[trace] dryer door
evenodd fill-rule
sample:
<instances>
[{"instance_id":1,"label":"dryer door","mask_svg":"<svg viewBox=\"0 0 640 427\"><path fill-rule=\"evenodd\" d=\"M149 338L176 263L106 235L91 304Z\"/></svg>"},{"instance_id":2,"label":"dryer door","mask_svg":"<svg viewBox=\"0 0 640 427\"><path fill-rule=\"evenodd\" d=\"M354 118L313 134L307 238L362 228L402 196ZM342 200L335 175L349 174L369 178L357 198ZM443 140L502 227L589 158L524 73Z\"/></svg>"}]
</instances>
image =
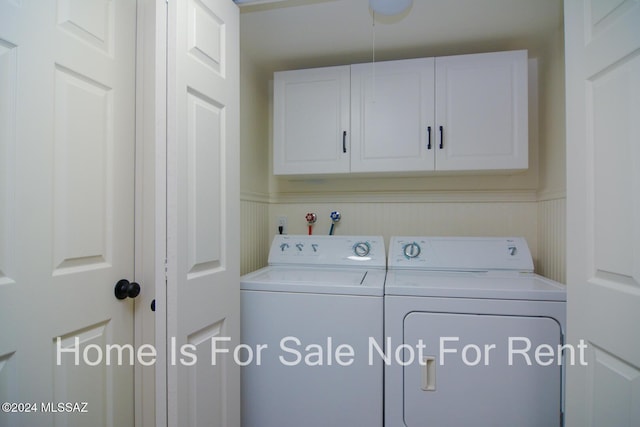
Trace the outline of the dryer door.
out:
<instances>
[{"instance_id":1,"label":"dryer door","mask_svg":"<svg viewBox=\"0 0 640 427\"><path fill-rule=\"evenodd\" d=\"M539 317L412 312L404 319L404 348L419 349L422 343L425 347L422 355L415 351L415 361L403 367L404 383L404 418L406 426L491 426L518 427L561 426L561 369L557 354L561 341L561 328L554 319ZM405 351L405 362L409 361L410 352Z\"/></svg>"}]
</instances>

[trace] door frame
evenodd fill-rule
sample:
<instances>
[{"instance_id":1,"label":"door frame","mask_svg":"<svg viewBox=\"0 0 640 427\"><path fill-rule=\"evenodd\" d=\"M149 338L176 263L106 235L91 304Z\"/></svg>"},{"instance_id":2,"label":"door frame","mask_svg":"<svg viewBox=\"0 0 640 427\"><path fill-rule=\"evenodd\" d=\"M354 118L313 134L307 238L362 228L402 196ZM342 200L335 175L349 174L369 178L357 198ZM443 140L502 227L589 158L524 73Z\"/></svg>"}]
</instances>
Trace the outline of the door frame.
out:
<instances>
[{"instance_id":1,"label":"door frame","mask_svg":"<svg viewBox=\"0 0 640 427\"><path fill-rule=\"evenodd\" d=\"M136 363L134 375L135 427L167 426L166 359L166 227L167 219L166 192L167 176L166 172L167 138L166 126L167 20L168 6L166 0L137 0L136 80L135 195L135 280L140 282L142 289L140 296L135 300L134 323L134 347L138 348L145 344L151 344L156 349L156 362L147 368ZM150 305L155 298L155 312L151 311Z\"/></svg>"}]
</instances>

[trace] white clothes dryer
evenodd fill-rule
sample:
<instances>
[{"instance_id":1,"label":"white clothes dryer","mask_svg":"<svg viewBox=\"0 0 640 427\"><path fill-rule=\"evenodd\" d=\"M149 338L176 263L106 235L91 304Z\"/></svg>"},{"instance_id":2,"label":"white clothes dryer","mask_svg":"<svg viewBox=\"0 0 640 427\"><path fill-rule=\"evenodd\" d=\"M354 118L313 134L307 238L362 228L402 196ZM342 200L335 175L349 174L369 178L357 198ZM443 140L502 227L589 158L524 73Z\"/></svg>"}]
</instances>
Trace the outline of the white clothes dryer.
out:
<instances>
[{"instance_id":1,"label":"white clothes dryer","mask_svg":"<svg viewBox=\"0 0 640 427\"><path fill-rule=\"evenodd\" d=\"M526 242L523 238L486 238L392 237L389 247L388 271L385 288L385 333L386 337L385 394L385 427L417 427L434 426L549 427L562 425L563 370L561 353L565 328L566 292L563 285L534 274L532 258Z\"/></svg>"},{"instance_id":2,"label":"white clothes dryer","mask_svg":"<svg viewBox=\"0 0 640 427\"><path fill-rule=\"evenodd\" d=\"M241 341L249 347L242 353L241 364L245 364L253 352L253 360L241 369L242 426L246 427L353 426L383 426L383 365L381 360L368 361L368 347L371 339L383 343L383 296L386 271L386 255L383 237L376 236L332 236L277 235L271 244L269 266L241 277Z\"/></svg>"}]
</instances>

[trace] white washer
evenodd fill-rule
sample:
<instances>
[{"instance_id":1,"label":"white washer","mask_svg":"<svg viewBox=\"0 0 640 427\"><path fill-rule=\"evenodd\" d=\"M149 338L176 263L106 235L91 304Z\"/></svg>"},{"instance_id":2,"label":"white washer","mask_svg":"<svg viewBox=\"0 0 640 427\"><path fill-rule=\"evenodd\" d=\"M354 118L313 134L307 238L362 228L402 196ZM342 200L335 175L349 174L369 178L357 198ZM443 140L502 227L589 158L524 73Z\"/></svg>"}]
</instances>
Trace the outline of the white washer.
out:
<instances>
[{"instance_id":1,"label":"white washer","mask_svg":"<svg viewBox=\"0 0 640 427\"><path fill-rule=\"evenodd\" d=\"M396 353L385 367L385 427L460 426L549 427L562 425L562 397L563 379L562 356L558 356L558 347L563 344L566 312L566 291L563 285L534 274L531 254L523 238L473 238L393 237L390 242L387 278L385 288L385 313L386 357Z\"/></svg>"},{"instance_id":2,"label":"white washer","mask_svg":"<svg viewBox=\"0 0 640 427\"><path fill-rule=\"evenodd\" d=\"M383 426L383 367L381 359L369 364L368 353L369 340L374 339L383 346L383 301L386 260L384 241L380 236L285 236L275 236L269 255L269 266L241 277L241 326L242 342L253 348L254 360L242 369L242 423L243 427L332 426ZM248 360L249 350L240 353L241 362ZM264 346L259 363L256 348L260 345Z\"/></svg>"}]
</instances>

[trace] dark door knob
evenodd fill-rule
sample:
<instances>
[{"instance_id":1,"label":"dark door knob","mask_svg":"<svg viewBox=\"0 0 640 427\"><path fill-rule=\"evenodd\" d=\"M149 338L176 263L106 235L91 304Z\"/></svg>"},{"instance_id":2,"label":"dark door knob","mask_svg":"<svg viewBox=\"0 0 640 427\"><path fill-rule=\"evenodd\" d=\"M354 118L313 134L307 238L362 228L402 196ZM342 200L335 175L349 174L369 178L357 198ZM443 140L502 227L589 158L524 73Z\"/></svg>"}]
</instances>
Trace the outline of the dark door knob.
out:
<instances>
[{"instance_id":1,"label":"dark door knob","mask_svg":"<svg viewBox=\"0 0 640 427\"><path fill-rule=\"evenodd\" d=\"M130 282L126 279L122 279L117 282L114 289L114 293L117 299L121 300L128 298L134 298L138 296L140 292L140 285L135 282Z\"/></svg>"}]
</instances>

